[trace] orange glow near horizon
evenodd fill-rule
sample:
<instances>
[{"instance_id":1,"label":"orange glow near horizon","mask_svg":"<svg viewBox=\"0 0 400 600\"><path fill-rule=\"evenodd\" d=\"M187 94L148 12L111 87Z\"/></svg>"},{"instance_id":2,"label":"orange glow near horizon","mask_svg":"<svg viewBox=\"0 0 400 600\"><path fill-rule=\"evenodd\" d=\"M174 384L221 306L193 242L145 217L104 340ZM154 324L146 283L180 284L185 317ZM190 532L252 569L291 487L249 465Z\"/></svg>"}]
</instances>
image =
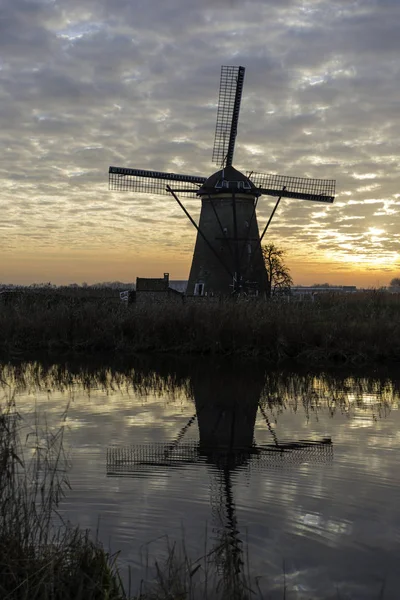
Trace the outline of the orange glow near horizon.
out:
<instances>
[{"instance_id":1,"label":"orange glow near horizon","mask_svg":"<svg viewBox=\"0 0 400 600\"><path fill-rule=\"evenodd\" d=\"M1 268L3 284L29 285L33 283L52 283L56 285L66 285L72 283L95 283L117 281L128 283L135 282L136 277L161 277L164 272L169 272L171 280L184 280L188 279L192 255L190 251L185 257L174 252L162 252L159 256L153 253L139 256L132 252L121 254L114 251L102 252L76 251L32 254L28 252L8 255ZM398 274L398 257L392 257L392 262L384 262L380 256L373 262L362 256L354 257L343 254L333 254L317 261L304 256L300 258L292 251L286 250L286 263L290 270L295 285L311 285L317 283L328 283L336 285L355 285L359 287L379 287L389 285L391 279Z\"/></svg>"},{"instance_id":2,"label":"orange glow near horizon","mask_svg":"<svg viewBox=\"0 0 400 600\"><path fill-rule=\"evenodd\" d=\"M137 276L157 277L169 271L171 279L187 280L197 233L172 195L109 190L108 166L209 177L222 166L212 160L222 64L243 65L246 70L233 164L242 173L248 172L337 181L334 204L283 198L264 239L287 251L286 260L295 284L329 283L373 287L385 286L400 273L399 113L395 99L399 96L398 59L398 2L386 2L384 11L378 2L342 2L340 11L328 0L296 2L183 2L146 2L138 12L134 3L124 2L111 15L106 2L41 2L21 2L5 2L4 14L8 35L0 37L1 110L0 115L1 164L0 169L0 284L134 282ZM262 231L277 200L265 194L257 204L258 227ZM182 198L193 219L198 222L200 207L199 199ZM222 134L228 140L229 122Z\"/></svg>"}]
</instances>

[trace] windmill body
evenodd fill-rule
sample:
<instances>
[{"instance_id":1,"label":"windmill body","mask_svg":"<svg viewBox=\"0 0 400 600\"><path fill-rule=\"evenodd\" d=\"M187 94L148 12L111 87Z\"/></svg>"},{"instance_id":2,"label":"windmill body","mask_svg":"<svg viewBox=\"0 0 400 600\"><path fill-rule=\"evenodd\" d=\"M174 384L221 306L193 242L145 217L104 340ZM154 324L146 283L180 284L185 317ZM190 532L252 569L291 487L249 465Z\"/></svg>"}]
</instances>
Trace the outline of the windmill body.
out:
<instances>
[{"instance_id":1,"label":"windmill body","mask_svg":"<svg viewBox=\"0 0 400 600\"><path fill-rule=\"evenodd\" d=\"M231 166L214 174L203 184L198 193L201 199L201 209L199 225L189 278L187 295L203 295L226 294L229 290L233 292L234 281L241 281L247 292L255 294L264 288L266 276L259 239L259 231L255 209L258 196L257 191L245 175L244 175ZM206 241L211 240L212 249Z\"/></svg>"},{"instance_id":2,"label":"windmill body","mask_svg":"<svg viewBox=\"0 0 400 600\"><path fill-rule=\"evenodd\" d=\"M206 376L198 374L191 377L193 396L196 409L199 437L199 443L198 448L201 455L207 457L208 461L218 463L222 457L248 455L254 450L254 431L260 399L264 385L264 372L260 369L247 369L236 374L231 369L211 366Z\"/></svg>"},{"instance_id":3,"label":"windmill body","mask_svg":"<svg viewBox=\"0 0 400 600\"><path fill-rule=\"evenodd\" d=\"M317 202L332 203L334 199L335 181L253 173L243 174L232 166L245 71L244 67L222 66L213 157L213 161L223 168L209 177L116 167L109 167L109 181L111 190L156 194L171 194L197 230L197 235L187 289L187 295L206 296L239 294L258 295L267 289L266 272L263 261L261 247L262 241L281 198L302 199ZM268 195L278 198L275 207L260 237L256 213L258 200L261 195ZM201 202L200 218L197 224L178 196L199 198Z\"/></svg>"}]
</instances>

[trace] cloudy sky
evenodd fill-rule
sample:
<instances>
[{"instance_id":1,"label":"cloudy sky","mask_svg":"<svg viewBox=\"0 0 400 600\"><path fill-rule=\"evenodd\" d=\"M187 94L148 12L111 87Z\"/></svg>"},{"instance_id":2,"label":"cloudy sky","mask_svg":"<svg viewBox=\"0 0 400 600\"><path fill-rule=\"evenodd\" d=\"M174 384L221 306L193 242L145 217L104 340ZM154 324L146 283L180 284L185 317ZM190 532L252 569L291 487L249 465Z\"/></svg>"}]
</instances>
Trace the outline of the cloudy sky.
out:
<instances>
[{"instance_id":1,"label":"cloudy sky","mask_svg":"<svg viewBox=\"0 0 400 600\"><path fill-rule=\"evenodd\" d=\"M109 165L208 175L217 169L211 162L221 64L247 67L234 164L239 169L337 180L336 202L330 206L284 199L269 230L269 240L285 247L295 283L331 282L368 286L387 285L391 278L400 275L400 190L397 185L400 159L400 61L400 3L396 0L103 0L0 0L0 182L0 281L12 283L133 280L138 276L157 276L168 270L173 279L187 279L195 237L194 229L172 198L108 191ZM263 226L275 201L265 196L260 202L259 225ZM199 201L187 203L194 216L199 214Z\"/></svg>"}]
</instances>

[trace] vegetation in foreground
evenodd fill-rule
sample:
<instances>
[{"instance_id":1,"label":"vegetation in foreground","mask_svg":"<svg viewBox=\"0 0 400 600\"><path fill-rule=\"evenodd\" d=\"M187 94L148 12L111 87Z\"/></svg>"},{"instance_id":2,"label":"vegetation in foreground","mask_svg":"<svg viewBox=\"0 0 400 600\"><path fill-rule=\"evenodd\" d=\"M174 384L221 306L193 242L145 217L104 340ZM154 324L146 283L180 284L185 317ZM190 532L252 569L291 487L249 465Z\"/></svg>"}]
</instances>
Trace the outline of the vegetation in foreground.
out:
<instances>
[{"instance_id":1,"label":"vegetation in foreground","mask_svg":"<svg viewBox=\"0 0 400 600\"><path fill-rule=\"evenodd\" d=\"M63 428L54 434L50 432L33 431L28 434L26 447L20 441L22 432L19 417L12 398L6 398L0 407L0 597L4 600L80 600L123 600L126 596L120 580L114 557L105 552L99 542L92 541L87 532L63 522L56 510L67 485L65 461L62 444Z\"/></svg>"},{"instance_id":2,"label":"vegetation in foreground","mask_svg":"<svg viewBox=\"0 0 400 600\"><path fill-rule=\"evenodd\" d=\"M21 356L34 356L40 353L55 355L109 354L114 355L155 352L232 355L254 357L277 363L287 359L316 364L375 364L395 363L400 361L400 294L372 292L347 295L321 295L313 302L287 302L284 298L275 300L244 300L213 302L205 298L196 303L170 304L127 305L113 298L76 298L38 294L34 296L21 294L17 300L0 305L0 355L6 359Z\"/></svg>"}]
</instances>

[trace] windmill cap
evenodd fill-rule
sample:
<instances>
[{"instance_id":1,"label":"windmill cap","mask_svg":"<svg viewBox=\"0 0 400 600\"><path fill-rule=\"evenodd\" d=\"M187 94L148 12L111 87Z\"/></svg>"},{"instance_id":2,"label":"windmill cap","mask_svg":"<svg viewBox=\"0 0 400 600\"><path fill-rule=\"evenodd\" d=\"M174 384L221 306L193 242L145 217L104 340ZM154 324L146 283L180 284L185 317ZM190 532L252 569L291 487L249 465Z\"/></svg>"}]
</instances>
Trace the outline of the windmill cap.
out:
<instances>
[{"instance_id":1,"label":"windmill cap","mask_svg":"<svg viewBox=\"0 0 400 600\"><path fill-rule=\"evenodd\" d=\"M215 173L208 178L198 191L198 195L202 195L219 193L236 192L238 191L255 195L259 195L257 188L245 175L233 167L228 165L227 167Z\"/></svg>"}]
</instances>

